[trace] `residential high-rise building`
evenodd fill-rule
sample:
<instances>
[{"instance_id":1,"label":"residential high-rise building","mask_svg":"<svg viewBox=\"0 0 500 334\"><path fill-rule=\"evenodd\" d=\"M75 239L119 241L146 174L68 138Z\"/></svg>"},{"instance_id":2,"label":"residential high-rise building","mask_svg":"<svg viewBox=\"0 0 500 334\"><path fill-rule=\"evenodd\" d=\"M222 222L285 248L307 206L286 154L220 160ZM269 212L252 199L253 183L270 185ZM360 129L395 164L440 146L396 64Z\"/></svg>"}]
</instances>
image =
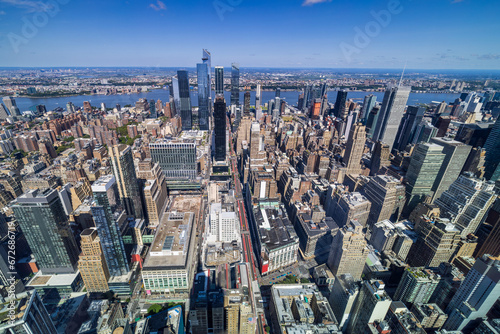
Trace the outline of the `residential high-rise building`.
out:
<instances>
[{"instance_id":1,"label":"residential high-rise building","mask_svg":"<svg viewBox=\"0 0 500 334\"><path fill-rule=\"evenodd\" d=\"M208 88L209 106L210 106L210 102L212 95L212 74L211 69L212 71L211 60L211 54L207 49L203 49L202 52L202 61L204 65L205 63L207 67L208 79Z\"/></svg>"},{"instance_id":2,"label":"residential high-rise building","mask_svg":"<svg viewBox=\"0 0 500 334\"><path fill-rule=\"evenodd\" d=\"M216 96L214 107L214 135L215 157L215 161L224 161L226 158L226 124L227 120L226 109L226 104L223 95L220 94Z\"/></svg>"},{"instance_id":3,"label":"residential high-rise building","mask_svg":"<svg viewBox=\"0 0 500 334\"><path fill-rule=\"evenodd\" d=\"M120 196L127 214L137 219L140 219L144 217L142 203L139 186L136 175L132 151L130 146L119 144L109 148L109 155L112 161L113 173L115 176Z\"/></svg>"},{"instance_id":4,"label":"residential high-rise building","mask_svg":"<svg viewBox=\"0 0 500 334\"><path fill-rule=\"evenodd\" d=\"M432 188L432 199L434 200L440 197L443 192L447 190L454 181L458 178L471 150L471 146L462 143L448 138L434 138L430 141L443 147L442 151L445 155L444 159Z\"/></svg>"},{"instance_id":5,"label":"residential high-rise building","mask_svg":"<svg viewBox=\"0 0 500 334\"><path fill-rule=\"evenodd\" d=\"M470 331L469 325L474 325L475 320L478 320L486 316L488 312L495 303L500 295L500 261L492 258L485 254L482 258L478 258L455 294L445 312L450 315L443 328L447 330L461 330L465 333Z\"/></svg>"},{"instance_id":6,"label":"residential high-rise building","mask_svg":"<svg viewBox=\"0 0 500 334\"><path fill-rule=\"evenodd\" d=\"M399 151L403 151L408 144L412 142L414 133L415 133L417 127L421 122L424 116L426 108L422 107L412 106L408 106L406 112L403 117L401 121L393 148Z\"/></svg>"},{"instance_id":7,"label":"residential high-rise building","mask_svg":"<svg viewBox=\"0 0 500 334\"><path fill-rule=\"evenodd\" d=\"M351 274L344 274L336 277L331 291L329 301L336 318L339 324L339 328L344 331L345 331L352 315L352 311L360 290L361 282L354 280Z\"/></svg>"},{"instance_id":8,"label":"residential high-rise building","mask_svg":"<svg viewBox=\"0 0 500 334\"><path fill-rule=\"evenodd\" d=\"M149 144L151 155L153 161L159 163L162 170L164 172L167 179L195 179L197 175L197 170L196 163L197 159L196 152L196 143L192 142L187 142L175 140L161 140Z\"/></svg>"},{"instance_id":9,"label":"residential high-rise building","mask_svg":"<svg viewBox=\"0 0 500 334\"><path fill-rule=\"evenodd\" d=\"M372 138L375 141L379 140L389 145L392 151L398 130L406 105L411 89L411 87L401 86L395 87L388 87L385 93L380 111L380 112Z\"/></svg>"},{"instance_id":10,"label":"residential high-rise building","mask_svg":"<svg viewBox=\"0 0 500 334\"><path fill-rule=\"evenodd\" d=\"M346 174L351 174L355 175L362 174L361 161L364 151L366 139L366 130L365 126L360 123L357 123L352 126L348 140L347 140L345 152L343 161L346 165Z\"/></svg>"},{"instance_id":11,"label":"residential high-rise building","mask_svg":"<svg viewBox=\"0 0 500 334\"><path fill-rule=\"evenodd\" d=\"M94 202L91 208L93 218L99 235L102 248L108 269L111 276L119 276L127 274L129 270L129 263L126 256L124 245L121 233L121 226L126 220L125 213L120 204L117 184L114 175L107 175L101 177L93 183L92 188L94 198Z\"/></svg>"},{"instance_id":12,"label":"residential high-rise building","mask_svg":"<svg viewBox=\"0 0 500 334\"><path fill-rule=\"evenodd\" d=\"M12 210L35 257L38 266L43 274L63 274L74 273L78 257L78 248L65 214L64 209L57 190L53 189L40 190L36 189L28 192L18 197L12 206Z\"/></svg>"},{"instance_id":13,"label":"residential high-rise building","mask_svg":"<svg viewBox=\"0 0 500 334\"><path fill-rule=\"evenodd\" d=\"M84 230L81 234L81 246L82 252L81 252L78 264L78 268L82 276L87 292L101 292L103 293L109 291L108 282L110 275L103 252L97 230L97 228L90 228Z\"/></svg>"},{"instance_id":14,"label":"residential high-rise building","mask_svg":"<svg viewBox=\"0 0 500 334\"><path fill-rule=\"evenodd\" d=\"M174 101L177 101L179 109L176 109L177 113L180 113L182 125L182 130L192 130L192 114L190 96L190 88L188 74L187 70L177 70L177 76L176 80L172 82L174 86Z\"/></svg>"},{"instance_id":15,"label":"residential high-rise building","mask_svg":"<svg viewBox=\"0 0 500 334\"><path fill-rule=\"evenodd\" d=\"M256 120L261 120L259 119L263 116L260 114L259 116L259 108L261 113L262 112L261 107L261 84L257 84L256 91L255 103L256 111Z\"/></svg>"},{"instance_id":16,"label":"residential high-rise building","mask_svg":"<svg viewBox=\"0 0 500 334\"><path fill-rule=\"evenodd\" d=\"M209 67L205 62L201 64L197 64L197 73L198 95L198 114L199 126L200 130L209 130L209 116L210 106L209 102L210 96L210 82Z\"/></svg>"},{"instance_id":17,"label":"residential high-rise building","mask_svg":"<svg viewBox=\"0 0 500 334\"><path fill-rule=\"evenodd\" d=\"M333 113L334 111L334 116L343 120L344 121L346 121L348 114L348 110L346 105L348 92L345 90L341 90L337 92L336 102L335 103Z\"/></svg>"},{"instance_id":18,"label":"residential high-rise building","mask_svg":"<svg viewBox=\"0 0 500 334\"><path fill-rule=\"evenodd\" d=\"M339 230L339 231L333 240L327 264L334 275L339 276L343 274L349 274L356 280L360 280L368 254L367 244L363 230L363 226L356 221L351 221L351 222Z\"/></svg>"},{"instance_id":19,"label":"residential high-rise building","mask_svg":"<svg viewBox=\"0 0 500 334\"><path fill-rule=\"evenodd\" d=\"M489 180L495 181L500 179L500 117L498 117L484 145L484 149L486 150L485 163L485 177Z\"/></svg>"},{"instance_id":20,"label":"residential high-rise building","mask_svg":"<svg viewBox=\"0 0 500 334\"><path fill-rule=\"evenodd\" d=\"M363 105L360 113L359 118L363 120L363 124L365 124L369 114L373 108L376 104L376 96L372 94L370 94L365 96Z\"/></svg>"},{"instance_id":21,"label":"residential high-rise building","mask_svg":"<svg viewBox=\"0 0 500 334\"><path fill-rule=\"evenodd\" d=\"M137 178L140 183L142 188L147 216L148 226L157 226L161 221L164 211L164 207L168 199L168 193L165 175L161 170L159 163L154 163L150 157L138 163Z\"/></svg>"},{"instance_id":22,"label":"residential high-rise building","mask_svg":"<svg viewBox=\"0 0 500 334\"><path fill-rule=\"evenodd\" d=\"M224 67L220 66L216 66L215 69L215 94L224 94Z\"/></svg>"},{"instance_id":23,"label":"residential high-rise building","mask_svg":"<svg viewBox=\"0 0 500 334\"><path fill-rule=\"evenodd\" d=\"M405 187L400 181L393 177L388 175L379 175L370 179L365 188L364 193L366 197L371 203L370 213L367 224L371 226L378 222L389 219L394 222L397 222L403 209L405 202Z\"/></svg>"},{"instance_id":24,"label":"residential high-rise building","mask_svg":"<svg viewBox=\"0 0 500 334\"><path fill-rule=\"evenodd\" d=\"M430 270L421 268L408 267L405 270L397 288L393 298L396 300L411 304L418 303L427 303L435 290L440 280L439 276Z\"/></svg>"},{"instance_id":25,"label":"residential high-rise building","mask_svg":"<svg viewBox=\"0 0 500 334\"><path fill-rule=\"evenodd\" d=\"M440 170L446 155L442 153L443 147L436 144L422 143L424 144L418 144L412 156L406 176L406 190L407 198L406 211L408 214L415 208L418 203L423 202L426 196L430 196L432 188L436 181L437 176Z\"/></svg>"},{"instance_id":26,"label":"residential high-rise building","mask_svg":"<svg viewBox=\"0 0 500 334\"><path fill-rule=\"evenodd\" d=\"M414 303L412 307L411 306L411 311L415 316L420 323L423 328L427 330L439 330L443 325L447 319L448 315L442 311L438 305L434 303L425 304L419 303Z\"/></svg>"},{"instance_id":27,"label":"residential high-rise building","mask_svg":"<svg viewBox=\"0 0 500 334\"><path fill-rule=\"evenodd\" d=\"M243 110L245 114L251 113L250 112L250 102L251 96L249 88L248 90L247 88L244 94L244 108Z\"/></svg>"},{"instance_id":28,"label":"residential high-rise building","mask_svg":"<svg viewBox=\"0 0 500 334\"><path fill-rule=\"evenodd\" d=\"M0 322L0 332L7 334L27 333L34 334L40 334L57 333L57 330L38 293L34 290L25 297L13 300L9 304L10 308L16 316L12 322L10 317L4 317Z\"/></svg>"},{"instance_id":29,"label":"residential high-rise building","mask_svg":"<svg viewBox=\"0 0 500 334\"><path fill-rule=\"evenodd\" d=\"M462 237L466 237L470 233L475 233L480 224L490 208L493 204L496 198L494 190L494 184L471 176L461 175L451 185L448 190L444 192L434 203L441 209L441 217L449 218L461 232Z\"/></svg>"},{"instance_id":30,"label":"residential high-rise building","mask_svg":"<svg viewBox=\"0 0 500 334\"><path fill-rule=\"evenodd\" d=\"M364 333L368 332L369 324L373 324L375 322L382 322L385 318L390 306L392 302L391 298L386 294L384 282L379 280L371 280L367 281L364 281L353 309L351 312L351 317L347 327L346 333Z\"/></svg>"},{"instance_id":31,"label":"residential high-rise building","mask_svg":"<svg viewBox=\"0 0 500 334\"><path fill-rule=\"evenodd\" d=\"M234 105L239 106L240 102L239 101L239 79L240 75L239 64L235 63L232 63L231 82L231 105Z\"/></svg>"}]
</instances>

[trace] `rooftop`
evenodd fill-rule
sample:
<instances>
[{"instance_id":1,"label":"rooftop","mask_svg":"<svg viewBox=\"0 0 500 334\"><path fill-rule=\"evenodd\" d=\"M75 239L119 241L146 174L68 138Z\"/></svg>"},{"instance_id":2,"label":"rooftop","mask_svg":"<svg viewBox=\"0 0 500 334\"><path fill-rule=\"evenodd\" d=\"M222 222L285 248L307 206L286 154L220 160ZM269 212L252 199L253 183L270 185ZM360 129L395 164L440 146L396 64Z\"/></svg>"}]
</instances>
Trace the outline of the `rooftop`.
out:
<instances>
[{"instance_id":1,"label":"rooftop","mask_svg":"<svg viewBox=\"0 0 500 334\"><path fill-rule=\"evenodd\" d=\"M263 207L259 206L254 212L256 223L259 229L262 244L266 247L271 250L283 247L298 242L298 238L291 223L283 210L272 207Z\"/></svg>"}]
</instances>

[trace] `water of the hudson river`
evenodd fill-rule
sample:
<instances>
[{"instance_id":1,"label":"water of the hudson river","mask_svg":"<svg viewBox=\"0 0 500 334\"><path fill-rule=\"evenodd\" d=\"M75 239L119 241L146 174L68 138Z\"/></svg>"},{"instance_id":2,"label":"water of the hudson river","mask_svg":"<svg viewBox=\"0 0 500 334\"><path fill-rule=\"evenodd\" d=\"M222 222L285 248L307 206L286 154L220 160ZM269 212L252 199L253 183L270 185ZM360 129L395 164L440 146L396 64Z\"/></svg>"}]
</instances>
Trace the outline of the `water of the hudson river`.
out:
<instances>
[{"instance_id":1,"label":"water of the hudson river","mask_svg":"<svg viewBox=\"0 0 500 334\"><path fill-rule=\"evenodd\" d=\"M81 95L61 97L39 98L35 98L19 97L15 98L17 105L22 112L28 110L33 106L40 104L45 105L48 111L60 107L66 110L66 104L71 101L76 106L82 107L84 101L90 101L93 106L100 107L101 103L105 103L107 108L111 108L118 104L122 106L129 105L134 106L136 101L142 98L161 100L165 103L168 99L169 94L167 89L157 89L145 93L112 95ZM407 105L413 105L423 103L440 102L444 101L451 104L461 94L443 93L411 93L408 100ZM382 102L384 92L370 92L354 91L348 93L348 98L352 99L356 102L363 102L364 97L369 94L373 94L377 96L377 101ZM296 105L300 91L282 91L280 96L292 105ZM275 97L275 91L263 91L261 101L262 105ZM196 90L191 90L191 101L193 107L198 105L198 95ZM337 95L337 91L330 91L328 94L329 101L334 103ZM251 104L255 105L255 91L251 91ZM230 100L230 92L226 91L224 96L228 104ZM240 94L240 103L243 104L243 91Z\"/></svg>"}]
</instances>

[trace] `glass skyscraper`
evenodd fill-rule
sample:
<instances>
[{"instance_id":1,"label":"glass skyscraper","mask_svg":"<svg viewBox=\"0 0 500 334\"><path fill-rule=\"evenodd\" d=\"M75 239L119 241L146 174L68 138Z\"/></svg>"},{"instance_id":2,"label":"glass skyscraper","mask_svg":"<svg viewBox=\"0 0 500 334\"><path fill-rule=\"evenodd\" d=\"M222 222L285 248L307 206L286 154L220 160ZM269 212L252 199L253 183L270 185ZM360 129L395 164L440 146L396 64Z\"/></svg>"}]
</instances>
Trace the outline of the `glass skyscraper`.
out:
<instances>
[{"instance_id":1,"label":"glass skyscraper","mask_svg":"<svg viewBox=\"0 0 500 334\"><path fill-rule=\"evenodd\" d=\"M187 142L166 140L164 141L159 141L149 144L151 156L154 162L158 162L167 179L195 179L197 175L196 152L196 144L193 142Z\"/></svg>"},{"instance_id":2,"label":"glass skyscraper","mask_svg":"<svg viewBox=\"0 0 500 334\"><path fill-rule=\"evenodd\" d=\"M158 117L157 115L156 106L156 102L152 99L151 101L150 99L149 106L150 118L152 118L156 119Z\"/></svg>"},{"instance_id":3,"label":"glass skyscraper","mask_svg":"<svg viewBox=\"0 0 500 334\"><path fill-rule=\"evenodd\" d=\"M223 94L224 92L224 67L220 66L216 66L215 69L215 94Z\"/></svg>"},{"instance_id":4,"label":"glass skyscraper","mask_svg":"<svg viewBox=\"0 0 500 334\"><path fill-rule=\"evenodd\" d=\"M66 274L75 272L76 265L78 258L78 248L69 225L60 199L57 190L53 189L47 189L43 191L36 189L28 192L18 197L11 208L31 249L39 267L43 274Z\"/></svg>"},{"instance_id":5,"label":"glass skyscraper","mask_svg":"<svg viewBox=\"0 0 500 334\"><path fill-rule=\"evenodd\" d=\"M235 63L232 64L231 83L231 105L234 105L239 106L239 64Z\"/></svg>"},{"instance_id":6,"label":"glass skyscraper","mask_svg":"<svg viewBox=\"0 0 500 334\"><path fill-rule=\"evenodd\" d=\"M211 55L209 51L205 49L203 49L202 60L203 64L207 65L208 81L208 95L209 101L211 98L211 91L212 93L211 86L212 82L211 67ZM209 110L211 109L209 103Z\"/></svg>"},{"instance_id":7,"label":"glass skyscraper","mask_svg":"<svg viewBox=\"0 0 500 334\"><path fill-rule=\"evenodd\" d=\"M214 106L214 134L215 156L215 161L224 161L226 157L226 105L223 94L216 95Z\"/></svg>"},{"instance_id":8,"label":"glass skyscraper","mask_svg":"<svg viewBox=\"0 0 500 334\"><path fill-rule=\"evenodd\" d=\"M116 180L113 175L107 175L98 179L92 186L92 190L94 198L94 204L91 208L93 218L96 225L101 242L103 253L111 276L119 276L127 274L129 270L129 266L119 225L119 222L126 220L125 213L121 206L118 194L118 190Z\"/></svg>"},{"instance_id":9,"label":"glass skyscraper","mask_svg":"<svg viewBox=\"0 0 500 334\"><path fill-rule=\"evenodd\" d=\"M490 133L485 143L484 147L486 151L485 162L485 177L489 180L495 181L500 179L500 117L498 117L493 128Z\"/></svg>"},{"instance_id":10,"label":"glass skyscraper","mask_svg":"<svg viewBox=\"0 0 500 334\"><path fill-rule=\"evenodd\" d=\"M188 73L186 70L178 70L177 73L177 87L178 97L177 100L175 94L177 89L174 86L174 99L179 101L179 108L182 124L182 130L192 130L192 114L190 98L189 82Z\"/></svg>"},{"instance_id":11,"label":"glass skyscraper","mask_svg":"<svg viewBox=\"0 0 500 334\"><path fill-rule=\"evenodd\" d=\"M197 73L198 95L198 105L199 107L198 111L199 125L200 130L209 130L209 99L210 93L209 86L209 78L208 67L206 63L201 64L197 64Z\"/></svg>"}]
</instances>

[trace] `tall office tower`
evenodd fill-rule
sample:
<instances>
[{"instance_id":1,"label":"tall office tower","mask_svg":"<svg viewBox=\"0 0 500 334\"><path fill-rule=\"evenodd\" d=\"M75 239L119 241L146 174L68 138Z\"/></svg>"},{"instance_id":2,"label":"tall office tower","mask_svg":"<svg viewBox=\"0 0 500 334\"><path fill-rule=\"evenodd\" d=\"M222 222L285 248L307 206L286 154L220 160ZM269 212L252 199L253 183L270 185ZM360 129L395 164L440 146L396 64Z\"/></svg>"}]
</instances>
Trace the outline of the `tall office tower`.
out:
<instances>
[{"instance_id":1,"label":"tall office tower","mask_svg":"<svg viewBox=\"0 0 500 334\"><path fill-rule=\"evenodd\" d=\"M179 80L177 76L177 75L172 77L172 84L170 87L170 92L172 99L173 103L172 105L174 110L173 115L180 115L180 99L179 84Z\"/></svg>"},{"instance_id":2,"label":"tall office tower","mask_svg":"<svg viewBox=\"0 0 500 334\"><path fill-rule=\"evenodd\" d=\"M240 75L239 64L235 63L232 63L231 82L231 105L234 105L239 106L240 102L239 101L239 79Z\"/></svg>"},{"instance_id":3,"label":"tall office tower","mask_svg":"<svg viewBox=\"0 0 500 334\"><path fill-rule=\"evenodd\" d=\"M406 213L409 214L416 206L420 202L424 201L425 197L431 195L431 191L446 155L442 153L443 147L436 144L425 143L423 144L418 144L412 156L406 176L407 181L406 190L407 198Z\"/></svg>"},{"instance_id":4,"label":"tall office tower","mask_svg":"<svg viewBox=\"0 0 500 334\"><path fill-rule=\"evenodd\" d=\"M216 95L220 94L224 94L224 67L222 66L216 66L215 69L215 93Z\"/></svg>"},{"instance_id":5,"label":"tall office tower","mask_svg":"<svg viewBox=\"0 0 500 334\"><path fill-rule=\"evenodd\" d=\"M500 261L492 258L485 254L482 258L478 258L448 306L445 312L450 315L443 328L447 330L462 330L464 333L469 332L469 325L474 325L475 321L486 316L488 312L495 303L500 295Z\"/></svg>"},{"instance_id":6,"label":"tall office tower","mask_svg":"<svg viewBox=\"0 0 500 334\"><path fill-rule=\"evenodd\" d=\"M434 203L441 209L441 217L449 218L461 232L462 237L466 237L470 233L474 234L491 206L492 206L496 198L494 190L494 184L471 176L461 175L451 185L448 190L444 192Z\"/></svg>"},{"instance_id":7,"label":"tall office tower","mask_svg":"<svg viewBox=\"0 0 500 334\"><path fill-rule=\"evenodd\" d=\"M399 151L403 151L409 143L411 143L417 127L421 122L424 116L426 108L422 107L412 106L408 106L406 112L403 116L401 121L393 148Z\"/></svg>"},{"instance_id":8,"label":"tall office tower","mask_svg":"<svg viewBox=\"0 0 500 334\"><path fill-rule=\"evenodd\" d=\"M18 197L12 206L12 209L17 220L35 257L38 266L43 274L59 274L74 273L78 257L78 247L74 238L60 199L57 190L53 189L47 189L43 191L37 189L28 191L28 192Z\"/></svg>"},{"instance_id":9,"label":"tall office tower","mask_svg":"<svg viewBox=\"0 0 500 334\"><path fill-rule=\"evenodd\" d=\"M484 145L486 151L485 162L485 177L489 180L495 181L500 179L500 117L498 117Z\"/></svg>"},{"instance_id":10,"label":"tall office tower","mask_svg":"<svg viewBox=\"0 0 500 334\"><path fill-rule=\"evenodd\" d=\"M368 325L372 324L376 321L381 322L384 320L387 313L392 302L391 298L386 294L384 282L379 280L364 281L354 306L350 320L347 327L346 333L369 333Z\"/></svg>"},{"instance_id":11,"label":"tall office tower","mask_svg":"<svg viewBox=\"0 0 500 334\"><path fill-rule=\"evenodd\" d=\"M348 114L348 110L346 105L348 92L345 90L341 90L337 92L337 96L336 101L334 107L334 116L343 120L344 122L347 118Z\"/></svg>"},{"instance_id":12,"label":"tall office tower","mask_svg":"<svg viewBox=\"0 0 500 334\"><path fill-rule=\"evenodd\" d=\"M187 70L178 70L177 73L177 81L173 79L174 89L174 100L178 101L179 111L181 118L182 126L182 130L192 130L192 114L190 98L190 90L188 74ZM178 85L175 87L174 81Z\"/></svg>"},{"instance_id":13,"label":"tall office tower","mask_svg":"<svg viewBox=\"0 0 500 334\"><path fill-rule=\"evenodd\" d=\"M214 106L214 135L215 157L215 161L224 161L226 158L226 124L227 120L226 109L226 105L223 94L216 95Z\"/></svg>"},{"instance_id":14,"label":"tall office tower","mask_svg":"<svg viewBox=\"0 0 500 334\"><path fill-rule=\"evenodd\" d=\"M440 276L428 269L409 267L405 269L405 270L394 295L393 299L407 303L413 304L418 303L427 303L435 290L440 280Z\"/></svg>"},{"instance_id":15,"label":"tall office tower","mask_svg":"<svg viewBox=\"0 0 500 334\"><path fill-rule=\"evenodd\" d=\"M434 138L430 141L443 147L442 151L445 155L444 159L437 176L434 184L431 190L433 191L432 199L433 201L441 196L442 193L447 190L454 181L458 178L472 148L471 146L462 143L448 138Z\"/></svg>"},{"instance_id":16,"label":"tall office tower","mask_svg":"<svg viewBox=\"0 0 500 334\"><path fill-rule=\"evenodd\" d=\"M401 86L396 87L388 87L384 95L379 117L378 117L373 137L373 141L380 140L389 145L392 151L395 141L399 126L403 116L408 98L411 91L411 87Z\"/></svg>"},{"instance_id":17,"label":"tall office tower","mask_svg":"<svg viewBox=\"0 0 500 334\"><path fill-rule=\"evenodd\" d=\"M476 254L474 254L474 257L480 257L487 254L500 259L500 198L497 199L489 211L485 223L480 227L486 226L490 226L490 231L487 236L486 240L478 245Z\"/></svg>"},{"instance_id":18,"label":"tall office tower","mask_svg":"<svg viewBox=\"0 0 500 334\"><path fill-rule=\"evenodd\" d=\"M279 118L280 114L281 103L281 99L278 97L276 97L274 101L273 107L272 110L272 115L273 119L275 119Z\"/></svg>"},{"instance_id":19,"label":"tall office tower","mask_svg":"<svg viewBox=\"0 0 500 334\"><path fill-rule=\"evenodd\" d=\"M210 91L209 72L208 74L209 69L206 63L197 64L197 72L198 94L198 110L199 126L200 130L209 130L209 121L210 105L209 101L210 97Z\"/></svg>"},{"instance_id":20,"label":"tall office tower","mask_svg":"<svg viewBox=\"0 0 500 334\"><path fill-rule=\"evenodd\" d=\"M210 106L210 101L212 97L212 75L211 68L212 70L211 63L211 55L209 51L203 48L202 53L202 61L204 65L205 63L207 67L208 79L208 88L209 106L209 110L211 109Z\"/></svg>"},{"instance_id":21,"label":"tall office tower","mask_svg":"<svg viewBox=\"0 0 500 334\"><path fill-rule=\"evenodd\" d=\"M19 108L18 109L15 99L12 97L8 96L3 98L3 101L5 105L10 112L11 116L15 117L17 116L21 116L21 114Z\"/></svg>"},{"instance_id":22,"label":"tall office tower","mask_svg":"<svg viewBox=\"0 0 500 334\"><path fill-rule=\"evenodd\" d=\"M368 254L367 244L363 230L363 226L354 220L339 230L333 240L328 259L328 265L330 269L335 276L339 276L343 274L351 274L354 280L360 280Z\"/></svg>"},{"instance_id":23,"label":"tall office tower","mask_svg":"<svg viewBox=\"0 0 500 334\"><path fill-rule=\"evenodd\" d=\"M373 135L375 131L376 125L378 121L378 118L380 114L380 106L376 105L375 105L369 113L368 113L365 125L366 125L367 129L369 129L368 133L368 137L373 139Z\"/></svg>"},{"instance_id":24,"label":"tall office tower","mask_svg":"<svg viewBox=\"0 0 500 334\"><path fill-rule=\"evenodd\" d=\"M280 98L281 92L281 88L277 87L275 91L275 96L276 98Z\"/></svg>"},{"instance_id":25,"label":"tall office tower","mask_svg":"<svg viewBox=\"0 0 500 334\"><path fill-rule=\"evenodd\" d=\"M250 113L250 101L251 97L250 93L249 88L247 88L244 94L244 113L246 114Z\"/></svg>"},{"instance_id":26,"label":"tall office tower","mask_svg":"<svg viewBox=\"0 0 500 334\"><path fill-rule=\"evenodd\" d=\"M149 103L149 117L155 119L158 117L157 112L155 99L151 99Z\"/></svg>"},{"instance_id":27,"label":"tall office tower","mask_svg":"<svg viewBox=\"0 0 500 334\"><path fill-rule=\"evenodd\" d=\"M75 113L76 111L76 109L73 103L72 102L68 102L66 105L66 111L69 113Z\"/></svg>"},{"instance_id":28,"label":"tall office tower","mask_svg":"<svg viewBox=\"0 0 500 334\"><path fill-rule=\"evenodd\" d=\"M256 91L256 95L255 100L256 98L256 111L260 106L261 108L261 84L257 84Z\"/></svg>"},{"instance_id":29,"label":"tall office tower","mask_svg":"<svg viewBox=\"0 0 500 334\"><path fill-rule=\"evenodd\" d=\"M136 175L132 151L130 146L119 144L109 148L109 157L111 158L113 169L113 174L115 175L119 191L120 198L123 202L124 207L128 215L133 216L137 219L142 219L144 216L142 203L139 186Z\"/></svg>"},{"instance_id":30,"label":"tall office tower","mask_svg":"<svg viewBox=\"0 0 500 334\"><path fill-rule=\"evenodd\" d=\"M0 332L6 334L26 333L33 334L40 334L57 333L57 330L38 293L35 290L28 293L28 296L12 300L9 304L9 310L12 310L15 317L12 321L9 317L4 317L0 322Z\"/></svg>"},{"instance_id":31,"label":"tall office tower","mask_svg":"<svg viewBox=\"0 0 500 334\"><path fill-rule=\"evenodd\" d=\"M460 241L460 231L448 220L442 220L438 218L433 221L425 221L420 224L418 230L418 239L412 246L407 258L407 262L414 267L437 267L443 263L449 262L456 250Z\"/></svg>"},{"instance_id":32,"label":"tall office tower","mask_svg":"<svg viewBox=\"0 0 500 334\"><path fill-rule=\"evenodd\" d=\"M365 126L361 123L357 123L352 126L348 140L347 140L345 152L343 161L346 165L346 174L352 174L356 175L362 173L362 168L361 161L364 151L366 139L366 130Z\"/></svg>"},{"instance_id":33,"label":"tall office tower","mask_svg":"<svg viewBox=\"0 0 500 334\"><path fill-rule=\"evenodd\" d=\"M196 158L196 143L192 142L185 142L174 140L166 140L164 141L157 141L149 144L152 159L159 164L167 179L195 179L197 175Z\"/></svg>"},{"instance_id":34,"label":"tall office tower","mask_svg":"<svg viewBox=\"0 0 500 334\"><path fill-rule=\"evenodd\" d=\"M6 118L10 116L10 113L3 104L0 103L0 119L3 120L8 119Z\"/></svg>"},{"instance_id":35,"label":"tall office tower","mask_svg":"<svg viewBox=\"0 0 500 334\"><path fill-rule=\"evenodd\" d=\"M215 241L220 242L231 242L238 239L238 235L240 234L239 223L235 212L228 211L225 207L223 208L221 203L214 203L210 205L210 234L215 237Z\"/></svg>"},{"instance_id":36,"label":"tall office tower","mask_svg":"<svg viewBox=\"0 0 500 334\"><path fill-rule=\"evenodd\" d=\"M389 219L394 222L398 221L405 203L405 187L400 181L393 177L388 175L379 175L370 179L365 187L364 192L367 199L372 203L368 220L368 226L372 226L378 222Z\"/></svg>"},{"instance_id":37,"label":"tall office tower","mask_svg":"<svg viewBox=\"0 0 500 334\"><path fill-rule=\"evenodd\" d=\"M78 264L78 268L82 276L87 292L101 292L103 293L109 291L108 281L110 277L110 275L103 252L97 230L96 228L90 228L84 230L81 234L81 246L82 252L81 252Z\"/></svg>"},{"instance_id":38,"label":"tall office tower","mask_svg":"<svg viewBox=\"0 0 500 334\"><path fill-rule=\"evenodd\" d=\"M370 162L370 176L378 175L377 174L381 168L391 165L390 158L390 149L388 145L378 140L374 145Z\"/></svg>"},{"instance_id":39,"label":"tall office tower","mask_svg":"<svg viewBox=\"0 0 500 334\"><path fill-rule=\"evenodd\" d=\"M370 94L365 96L364 101L359 117L359 119L363 120L363 124L365 124L369 114L373 108L376 104L376 96L372 94Z\"/></svg>"},{"instance_id":40,"label":"tall office tower","mask_svg":"<svg viewBox=\"0 0 500 334\"><path fill-rule=\"evenodd\" d=\"M352 311L360 289L360 282L354 280L350 274L344 274L336 277L330 294L329 301L335 316L338 322L339 329L345 331L352 315Z\"/></svg>"},{"instance_id":41,"label":"tall office tower","mask_svg":"<svg viewBox=\"0 0 500 334\"><path fill-rule=\"evenodd\" d=\"M129 264L126 255L120 227L126 220L125 213L121 208L116 181L114 175L107 175L101 177L93 183L92 188L94 199L94 203L91 209L94 220L99 236L109 272L111 276L119 276L127 274L129 270Z\"/></svg>"}]
</instances>

